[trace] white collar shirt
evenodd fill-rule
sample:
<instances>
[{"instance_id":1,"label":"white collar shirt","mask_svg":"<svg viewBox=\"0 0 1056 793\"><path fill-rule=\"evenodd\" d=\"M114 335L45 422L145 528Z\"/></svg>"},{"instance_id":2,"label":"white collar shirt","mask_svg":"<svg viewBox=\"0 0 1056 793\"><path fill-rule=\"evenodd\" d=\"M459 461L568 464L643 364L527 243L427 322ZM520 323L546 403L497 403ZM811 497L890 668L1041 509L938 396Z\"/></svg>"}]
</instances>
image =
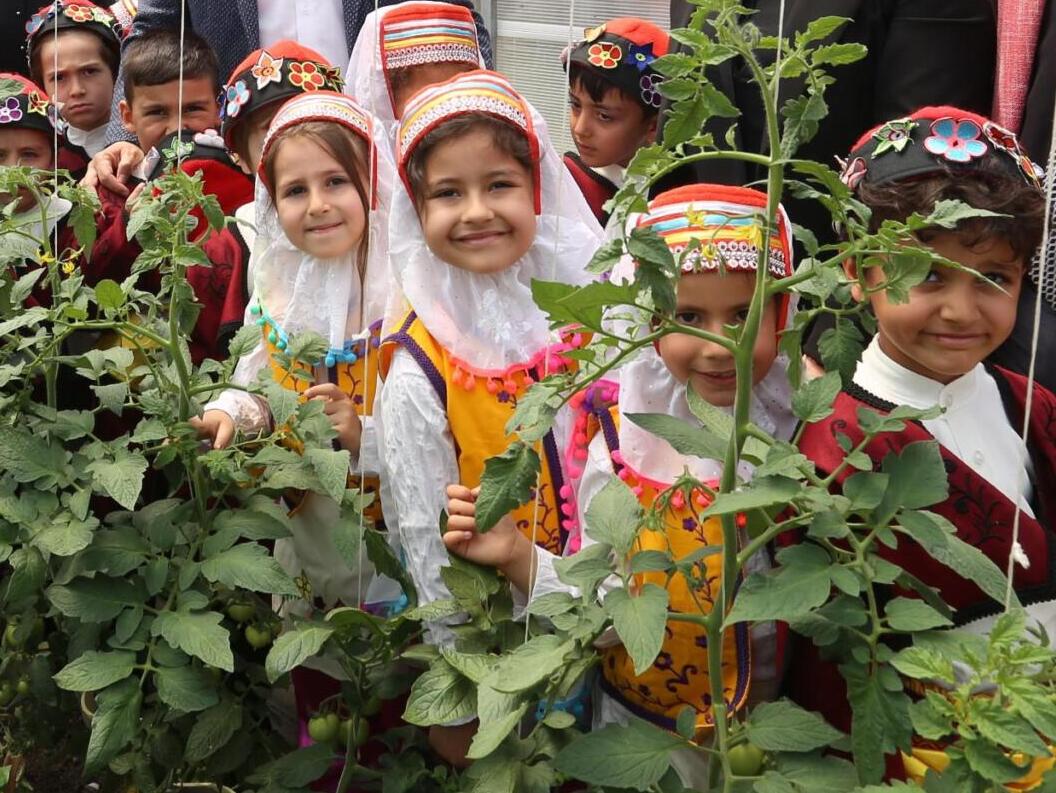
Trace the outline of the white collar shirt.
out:
<instances>
[{"instance_id":1,"label":"white collar shirt","mask_svg":"<svg viewBox=\"0 0 1056 793\"><path fill-rule=\"evenodd\" d=\"M350 54L345 32L343 5L342 0L257 0L259 23L260 44L264 49L280 40L291 39L320 53L333 65L342 66L348 63Z\"/></svg>"}]
</instances>

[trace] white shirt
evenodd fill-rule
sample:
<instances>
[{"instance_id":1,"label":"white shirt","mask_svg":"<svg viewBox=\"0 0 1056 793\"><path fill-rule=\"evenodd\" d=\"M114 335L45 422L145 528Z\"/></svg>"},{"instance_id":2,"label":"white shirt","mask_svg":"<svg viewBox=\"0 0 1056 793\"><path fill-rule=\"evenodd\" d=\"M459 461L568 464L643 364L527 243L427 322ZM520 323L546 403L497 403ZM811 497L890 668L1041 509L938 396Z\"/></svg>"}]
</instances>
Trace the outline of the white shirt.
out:
<instances>
[{"instance_id":1,"label":"white shirt","mask_svg":"<svg viewBox=\"0 0 1056 793\"><path fill-rule=\"evenodd\" d=\"M85 131L70 125L66 131L67 140L72 144L81 148L87 153L89 157L93 157L105 148L107 143L107 135L108 123L93 130Z\"/></svg>"},{"instance_id":2,"label":"white shirt","mask_svg":"<svg viewBox=\"0 0 1056 793\"><path fill-rule=\"evenodd\" d=\"M260 46L266 48L283 39L291 39L320 53L333 65L340 66L349 62L350 51L346 37L342 0L257 0L259 23Z\"/></svg>"},{"instance_id":3,"label":"white shirt","mask_svg":"<svg viewBox=\"0 0 1056 793\"><path fill-rule=\"evenodd\" d=\"M1014 504L1018 497L1023 512L1033 517L1030 506L1029 453L1018 432L1008 421L996 382L981 363L964 375L946 385L907 369L894 361L880 349L879 337L875 337L864 352L853 379L858 386L887 402L920 409L939 405L945 409L941 417L921 422L938 443L954 454L980 476L992 484Z\"/></svg>"}]
</instances>

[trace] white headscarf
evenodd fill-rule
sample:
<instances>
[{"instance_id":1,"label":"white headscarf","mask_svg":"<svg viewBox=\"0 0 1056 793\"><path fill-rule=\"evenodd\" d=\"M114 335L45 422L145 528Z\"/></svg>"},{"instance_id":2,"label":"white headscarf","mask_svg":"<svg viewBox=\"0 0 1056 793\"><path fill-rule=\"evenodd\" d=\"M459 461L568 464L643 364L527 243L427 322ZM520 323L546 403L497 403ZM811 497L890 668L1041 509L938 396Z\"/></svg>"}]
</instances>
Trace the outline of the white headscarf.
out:
<instances>
[{"instance_id":1,"label":"white headscarf","mask_svg":"<svg viewBox=\"0 0 1056 793\"><path fill-rule=\"evenodd\" d=\"M404 300L389 313L398 322L407 308L412 308L430 333L465 369L479 375L498 376L511 367L533 361L553 339L545 316L532 300L531 280L554 280L581 286L592 279L585 269L602 240L602 230L549 139L542 116L499 74L482 70L464 74L420 92L410 101L400 125L397 149L401 172L421 138L446 120L470 112L484 113L508 122L526 134L538 164L533 175L536 189L537 232L532 246L521 259L501 273L474 274L441 261L426 245L409 189L396 191L390 223L390 261Z\"/></svg>"},{"instance_id":2,"label":"white headscarf","mask_svg":"<svg viewBox=\"0 0 1056 793\"><path fill-rule=\"evenodd\" d=\"M319 259L295 247L280 226L277 210L268 192L262 164L256 188L256 223L254 301L248 312L260 322L264 318L278 330L275 342L284 348L287 337L314 331L329 341L328 363L344 360L357 341L368 336L370 325L381 319L392 284L386 253L387 227L378 221L379 180L394 172L393 165L379 166L379 161L386 156L386 147L377 145L381 125L347 95L318 91L296 97L285 104L275 118L264 142L265 157L280 132L302 123L318 121L342 124L357 133L369 144L370 196L367 231L370 236L367 259L361 280L358 248L334 259ZM257 372L236 371L236 381L254 380ZM260 365L256 355L242 360L253 361Z\"/></svg>"}]
</instances>

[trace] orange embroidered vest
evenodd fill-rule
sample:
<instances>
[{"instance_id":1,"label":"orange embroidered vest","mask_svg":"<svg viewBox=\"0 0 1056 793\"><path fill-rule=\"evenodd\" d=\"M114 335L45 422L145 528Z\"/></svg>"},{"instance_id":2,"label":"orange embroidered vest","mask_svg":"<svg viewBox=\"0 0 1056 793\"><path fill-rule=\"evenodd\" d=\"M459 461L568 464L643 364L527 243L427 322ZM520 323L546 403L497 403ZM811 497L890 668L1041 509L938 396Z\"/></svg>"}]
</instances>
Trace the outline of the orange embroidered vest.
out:
<instances>
[{"instance_id":1,"label":"orange embroidered vest","mask_svg":"<svg viewBox=\"0 0 1056 793\"><path fill-rule=\"evenodd\" d=\"M530 385L543 376L543 363L512 368L503 377L487 377L475 375L465 370L437 343L412 310L397 331L383 341L381 355L382 377L386 375L396 348L401 347L410 354L426 374L446 412L449 428L455 443L461 483L469 487L476 487L480 482L486 460L505 452L513 438L505 432L506 424ZM566 536L561 520L574 513L574 506L566 501L562 493L566 492L557 444L551 430L542 441L541 472L536 498L512 511L513 518L525 536L534 537L537 544L555 554L562 553ZM572 366L571 362L556 355L551 357L550 373Z\"/></svg>"},{"instance_id":2,"label":"orange embroidered vest","mask_svg":"<svg viewBox=\"0 0 1056 793\"><path fill-rule=\"evenodd\" d=\"M328 352L322 364L327 372L327 382L335 383L342 391L350 396L360 417L372 415L373 404L377 389L381 320L370 326L368 338L346 343L345 350ZM262 332L274 380L281 385L302 395L307 389L316 384L314 373L316 368L301 360L292 361L292 369L287 369L279 362L279 355L287 349L289 339L283 330L272 319L260 304L256 302L250 310ZM349 474L348 487L354 489L361 488L375 497L363 513L380 526L382 519L378 478L374 476L359 477ZM295 376L294 371L308 376ZM295 500L299 506L301 498Z\"/></svg>"},{"instance_id":3,"label":"orange embroidered vest","mask_svg":"<svg viewBox=\"0 0 1056 793\"><path fill-rule=\"evenodd\" d=\"M650 669L636 676L633 662L622 644L602 651L602 689L637 715L673 731L679 712L687 705L697 709L696 729L708 729L714 724L707 654L707 636L703 628L690 622L668 621L660 652ZM707 546L722 546L723 539L719 518L698 519L698 514L709 504L703 491L690 492L649 480L625 465L619 453L618 409L588 397L582 407L592 413L585 422L578 416L576 430L581 449L583 436L588 440L599 431L603 432L616 474L633 490L645 510L659 510L663 531L643 530L638 536L634 551L653 550L670 553L676 561ZM666 572L646 572L633 576L636 588L651 582L668 590L670 611L698 614L709 611L720 594L722 554L710 554L695 563L693 591L683 575L673 576L669 583ZM722 662L723 690L728 712L744 706L750 686L751 666L749 623L739 623L724 632Z\"/></svg>"}]
</instances>

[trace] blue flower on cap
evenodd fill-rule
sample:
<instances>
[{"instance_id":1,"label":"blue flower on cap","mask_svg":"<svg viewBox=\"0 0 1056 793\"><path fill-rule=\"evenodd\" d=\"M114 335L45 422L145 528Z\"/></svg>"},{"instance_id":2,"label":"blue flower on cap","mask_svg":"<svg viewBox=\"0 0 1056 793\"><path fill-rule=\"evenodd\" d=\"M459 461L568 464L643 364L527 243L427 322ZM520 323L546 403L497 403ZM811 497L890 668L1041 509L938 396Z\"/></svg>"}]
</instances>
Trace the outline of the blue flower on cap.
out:
<instances>
[{"instance_id":1,"label":"blue flower on cap","mask_svg":"<svg viewBox=\"0 0 1056 793\"><path fill-rule=\"evenodd\" d=\"M979 125L968 119L957 121L950 117L946 117L934 121L931 126L932 134L925 139L924 144L927 151L953 162L966 163L987 153L987 146L980 138L982 131Z\"/></svg>"},{"instance_id":2,"label":"blue flower on cap","mask_svg":"<svg viewBox=\"0 0 1056 793\"><path fill-rule=\"evenodd\" d=\"M641 45L631 44L627 54L624 59L624 63L635 67L641 72L646 70L656 59L651 41Z\"/></svg>"}]
</instances>

